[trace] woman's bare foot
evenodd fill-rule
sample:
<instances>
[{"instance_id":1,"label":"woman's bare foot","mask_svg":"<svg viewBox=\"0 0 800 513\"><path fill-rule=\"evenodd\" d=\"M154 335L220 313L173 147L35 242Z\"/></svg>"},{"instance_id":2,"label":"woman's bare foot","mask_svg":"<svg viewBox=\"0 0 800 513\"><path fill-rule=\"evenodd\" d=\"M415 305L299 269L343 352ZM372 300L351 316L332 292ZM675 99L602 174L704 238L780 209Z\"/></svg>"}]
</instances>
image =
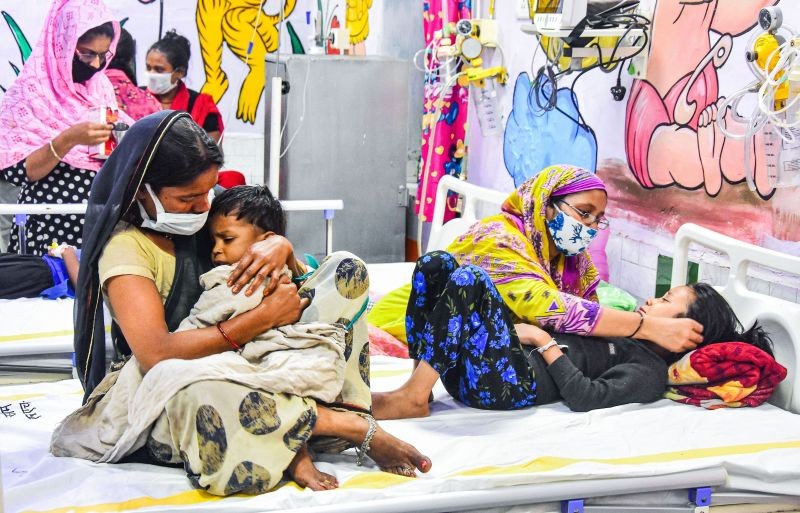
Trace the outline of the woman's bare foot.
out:
<instances>
[{"instance_id":1,"label":"woman's bare foot","mask_svg":"<svg viewBox=\"0 0 800 513\"><path fill-rule=\"evenodd\" d=\"M378 465L383 471L412 477L416 477L416 469L424 473L429 471L432 464L430 459L422 454L409 444L391 435L382 429L371 416L364 416L351 412L335 411L318 404L317 413L317 419L312 432L316 436L333 436L346 439L354 444L358 448L364 448L368 454ZM370 432L372 432L369 448L364 447L364 442ZM361 462L361 452L357 461Z\"/></svg>"},{"instance_id":2,"label":"woman's bare foot","mask_svg":"<svg viewBox=\"0 0 800 513\"><path fill-rule=\"evenodd\" d=\"M425 397L422 401L416 394L409 394L403 387L390 392L372 392L372 411L375 418L379 420L385 420L411 418L426 417L430 415L429 398Z\"/></svg>"},{"instance_id":3,"label":"woman's bare foot","mask_svg":"<svg viewBox=\"0 0 800 513\"><path fill-rule=\"evenodd\" d=\"M378 465L381 470L391 473L411 477L416 477L416 469L426 474L430 469L432 464L430 459L422 454L411 445L393 436L378 425L367 453Z\"/></svg>"},{"instance_id":4,"label":"woman's bare foot","mask_svg":"<svg viewBox=\"0 0 800 513\"><path fill-rule=\"evenodd\" d=\"M304 446L298 452L287 469L288 473L295 482L302 487L306 487L316 491L323 491L338 488L338 480L332 475L322 472L316 468L306 447Z\"/></svg>"}]
</instances>

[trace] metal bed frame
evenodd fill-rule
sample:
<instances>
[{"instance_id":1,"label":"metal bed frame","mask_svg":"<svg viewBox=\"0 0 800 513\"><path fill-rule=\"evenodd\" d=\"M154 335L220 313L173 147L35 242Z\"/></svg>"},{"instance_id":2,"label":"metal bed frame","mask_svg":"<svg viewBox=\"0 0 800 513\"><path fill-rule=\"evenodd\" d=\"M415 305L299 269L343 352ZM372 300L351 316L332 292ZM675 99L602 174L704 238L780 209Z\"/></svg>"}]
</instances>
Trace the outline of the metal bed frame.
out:
<instances>
[{"instance_id":1,"label":"metal bed frame","mask_svg":"<svg viewBox=\"0 0 800 513\"><path fill-rule=\"evenodd\" d=\"M14 215L14 223L17 227L20 243L19 253L25 253L25 232L24 228L29 215L77 214L82 215L86 213L86 204L77 203L75 204L0 204L0 215ZM326 242L326 253L332 253L333 235L333 222L335 211L344 209L343 200L280 200L284 211L322 211L325 222Z\"/></svg>"}]
</instances>

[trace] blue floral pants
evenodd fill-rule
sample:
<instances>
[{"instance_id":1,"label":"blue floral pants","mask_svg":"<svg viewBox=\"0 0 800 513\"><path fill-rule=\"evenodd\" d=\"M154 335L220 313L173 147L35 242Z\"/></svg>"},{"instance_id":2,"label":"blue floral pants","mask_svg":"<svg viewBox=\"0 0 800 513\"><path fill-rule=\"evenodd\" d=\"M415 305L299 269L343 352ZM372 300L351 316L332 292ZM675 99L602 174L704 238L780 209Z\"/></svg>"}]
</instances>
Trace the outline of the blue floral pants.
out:
<instances>
[{"instance_id":1,"label":"blue floral pants","mask_svg":"<svg viewBox=\"0 0 800 513\"><path fill-rule=\"evenodd\" d=\"M446 252L436 251L424 255L418 259L412 280L413 286L407 309L406 325L410 356L417 360L424 360L438 372L446 389L454 398L471 407L496 410L518 409L534 405L536 400L536 384L533 372L524 354L514 328L510 313L497 290L484 270L472 265L460 266L453 256Z\"/></svg>"}]
</instances>

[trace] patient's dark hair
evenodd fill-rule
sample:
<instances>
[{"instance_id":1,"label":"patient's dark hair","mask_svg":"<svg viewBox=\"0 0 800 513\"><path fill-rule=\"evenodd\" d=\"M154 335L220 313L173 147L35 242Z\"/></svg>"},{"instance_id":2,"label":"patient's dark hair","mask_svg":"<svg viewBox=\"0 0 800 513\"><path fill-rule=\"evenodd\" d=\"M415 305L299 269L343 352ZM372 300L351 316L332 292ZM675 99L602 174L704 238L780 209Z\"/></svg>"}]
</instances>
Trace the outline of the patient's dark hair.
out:
<instances>
[{"instance_id":1,"label":"patient's dark hair","mask_svg":"<svg viewBox=\"0 0 800 513\"><path fill-rule=\"evenodd\" d=\"M266 232L270 231L282 236L286 233L286 219L280 201L275 198L267 187L262 185L240 185L227 190L214 199L209 214L209 220L218 215L236 215L236 219L242 219Z\"/></svg>"},{"instance_id":2,"label":"patient's dark hair","mask_svg":"<svg viewBox=\"0 0 800 513\"><path fill-rule=\"evenodd\" d=\"M727 301L710 285L705 283L696 283L690 286L696 298L689 306L685 316L694 320L703 325L703 345L722 342L743 342L751 344L773 356L772 345L770 337L756 321L750 329L745 330L742 324Z\"/></svg>"}]
</instances>

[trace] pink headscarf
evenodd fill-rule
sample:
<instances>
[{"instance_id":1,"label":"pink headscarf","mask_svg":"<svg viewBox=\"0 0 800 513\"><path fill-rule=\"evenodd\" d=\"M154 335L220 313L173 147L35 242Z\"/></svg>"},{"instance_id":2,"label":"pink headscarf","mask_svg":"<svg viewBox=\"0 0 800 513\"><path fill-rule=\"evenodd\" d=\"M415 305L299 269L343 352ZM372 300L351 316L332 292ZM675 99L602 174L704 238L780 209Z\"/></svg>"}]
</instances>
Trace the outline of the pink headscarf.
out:
<instances>
[{"instance_id":1,"label":"pink headscarf","mask_svg":"<svg viewBox=\"0 0 800 513\"><path fill-rule=\"evenodd\" d=\"M120 32L119 24L101 0L53 0L41 36L17 79L7 91L0 106L0 170L17 164L69 127L83 121L98 121L90 118L99 106L116 106L114 89L102 70L83 84L72 82L72 63L78 39L88 30L108 22L113 22L115 35L109 50L115 51ZM98 171L103 162L89 157L87 147L80 144L63 156L63 160L74 167ZM121 117L128 119L122 112Z\"/></svg>"}]
</instances>

